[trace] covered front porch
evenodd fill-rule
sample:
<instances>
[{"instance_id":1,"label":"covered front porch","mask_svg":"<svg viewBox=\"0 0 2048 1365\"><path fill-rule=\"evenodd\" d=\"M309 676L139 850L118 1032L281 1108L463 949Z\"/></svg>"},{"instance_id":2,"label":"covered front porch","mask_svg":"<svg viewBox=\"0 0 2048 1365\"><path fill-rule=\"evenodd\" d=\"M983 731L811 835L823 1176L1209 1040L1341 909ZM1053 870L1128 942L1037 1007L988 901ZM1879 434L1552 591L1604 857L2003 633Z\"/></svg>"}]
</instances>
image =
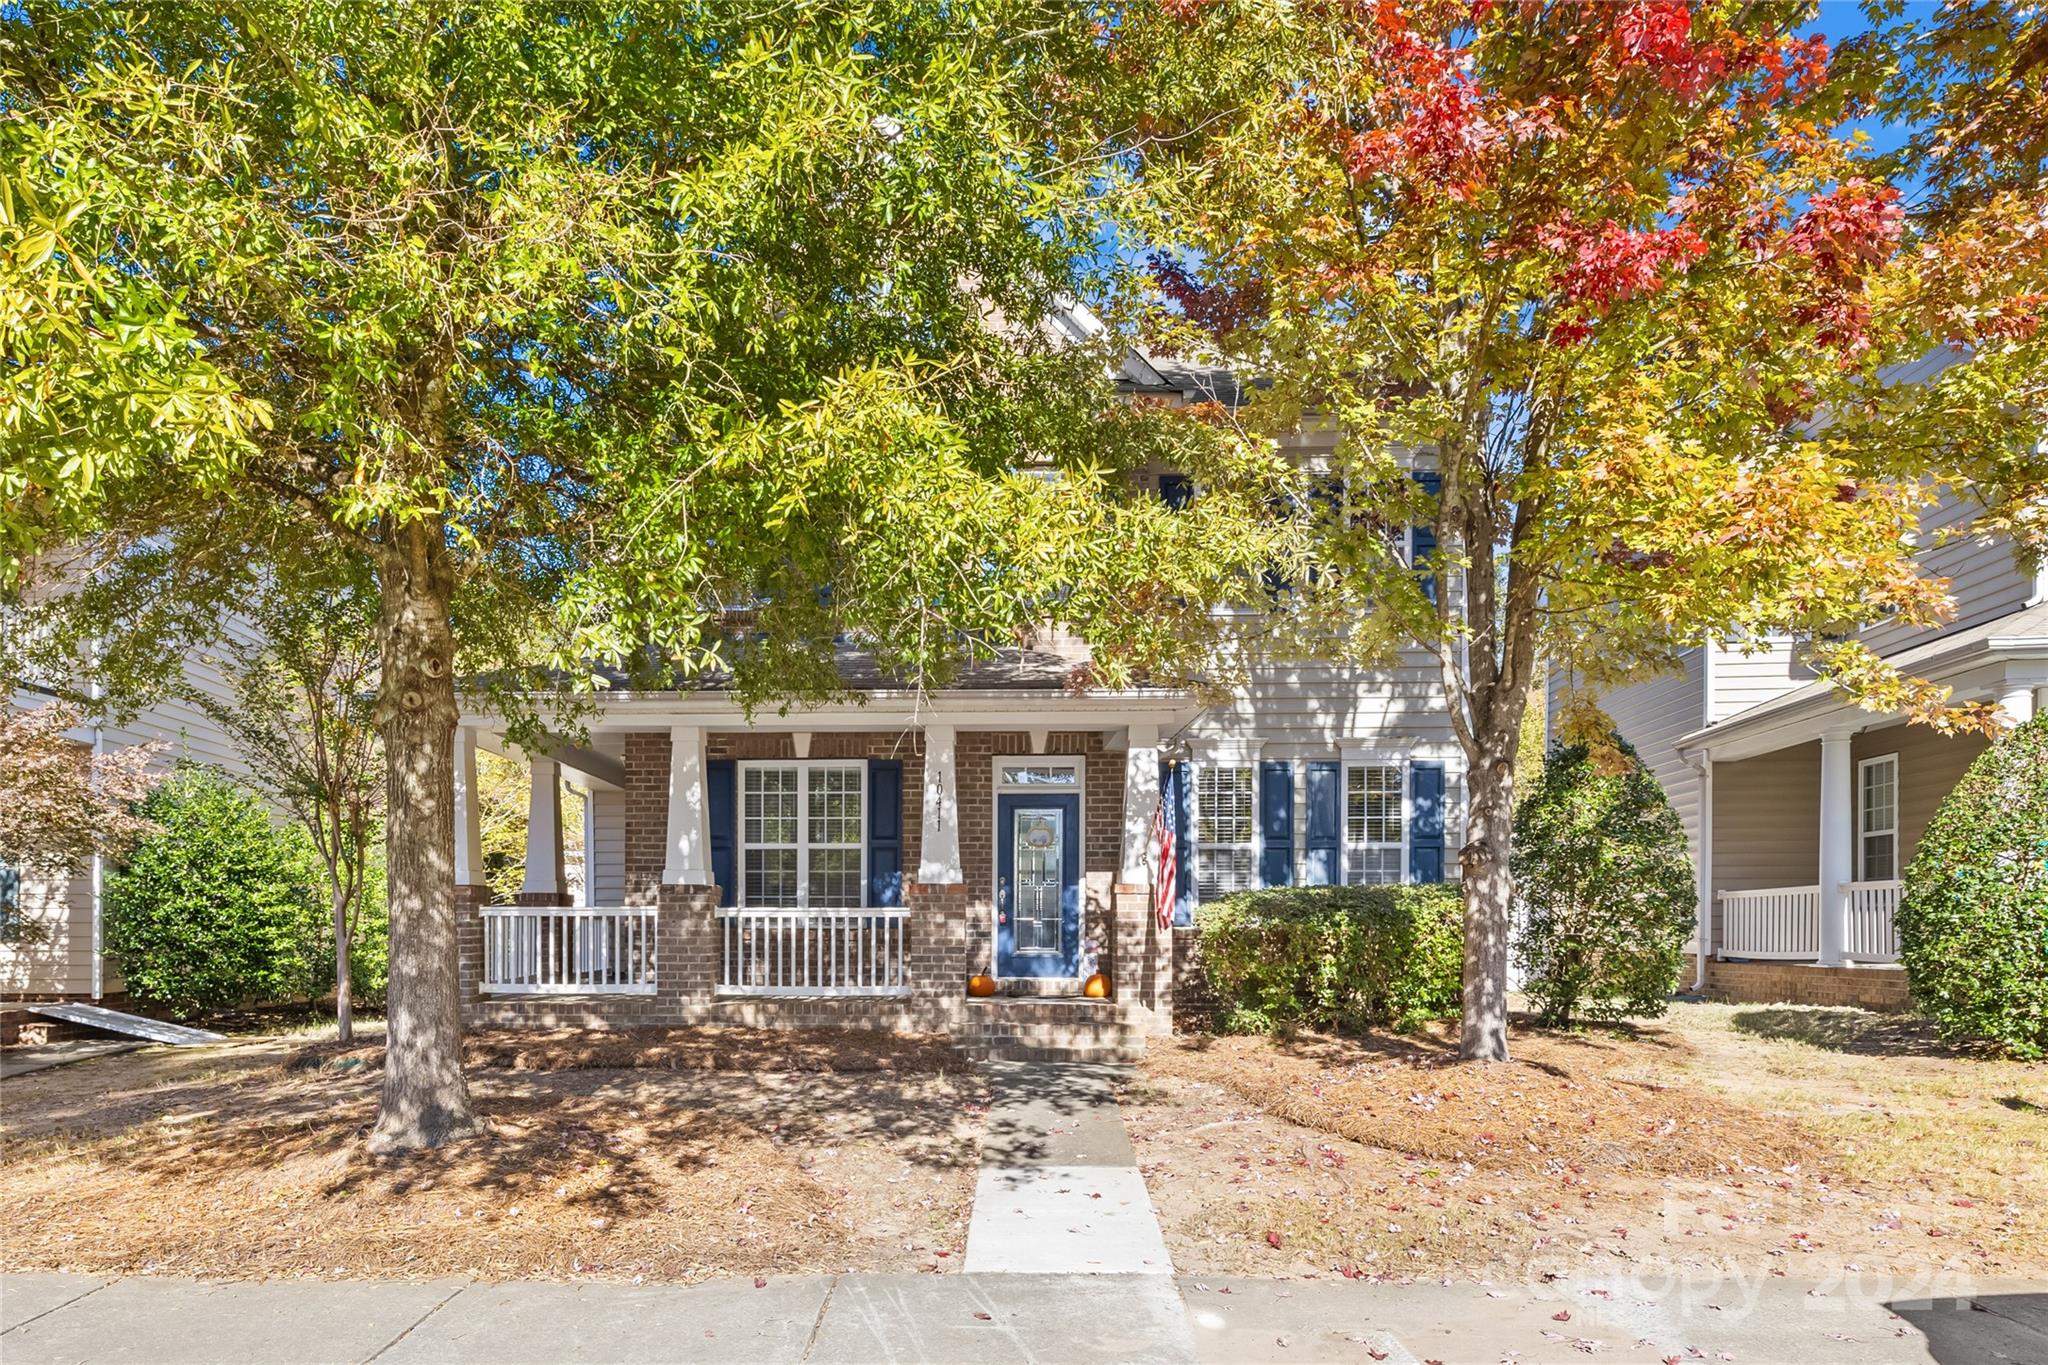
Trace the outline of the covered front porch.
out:
<instances>
[{"instance_id":1,"label":"covered front porch","mask_svg":"<svg viewBox=\"0 0 2048 1365\"><path fill-rule=\"evenodd\" d=\"M1821 689L1809 689L1765 705L1681 741L1702 776L1702 831L1698 858L1702 920L1685 986L1724 998L1905 1008L1909 1002L1896 923L1905 871L1940 803L1990 742L1982 735L1949 735L1893 717L1865 712ZM2010 724L2030 719L2047 676L2039 661L1995 659L1975 674L1958 673L1957 697L1996 700Z\"/></svg>"},{"instance_id":2,"label":"covered front porch","mask_svg":"<svg viewBox=\"0 0 2048 1365\"><path fill-rule=\"evenodd\" d=\"M1137 692L1081 697L1042 687L917 695L870 692L863 701L750 719L718 692L614 695L581 739L532 756L523 887L512 904L493 904L483 878L475 782L476 752L506 742L487 716L466 716L457 746L457 877L464 1010L479 1023L574 1027L669 1024L830 1025L941 1032L1014 1049L1118 1048L1171 1026L1171 935L1152 916L1152 835L1167 737L1197 709L1182 693ZM580 896L571 897L565 876L559 792L566 773L587 793ZM995 1000L969 1000L967 981L978 974L997 980ZM1099 972L1109 983L1106 998L1087 998L1083 986Z\"/></svg>"}]
</instances>

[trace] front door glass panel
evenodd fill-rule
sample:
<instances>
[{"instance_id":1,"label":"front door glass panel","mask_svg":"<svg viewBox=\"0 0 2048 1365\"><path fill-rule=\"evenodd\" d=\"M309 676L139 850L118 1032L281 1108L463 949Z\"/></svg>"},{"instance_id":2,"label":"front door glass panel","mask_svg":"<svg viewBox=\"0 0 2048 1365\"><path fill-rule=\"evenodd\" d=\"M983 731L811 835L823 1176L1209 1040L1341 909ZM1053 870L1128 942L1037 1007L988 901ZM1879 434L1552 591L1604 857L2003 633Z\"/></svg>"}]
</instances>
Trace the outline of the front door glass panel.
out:
<instances>
[{"instance_id":1,"label":"front door glass panel","mask_svg":"<svg viewBox=\"0 0 2048 1365\"><path fill-rule=\"evenodd\" d=\"M1061 947L1064 833L1062 810L1044 810L1030 809L1015 811L1013 831L1015 892L1013 896L1016 950L1021 953L1060 953Z\"/></svg>"}]
</instances>

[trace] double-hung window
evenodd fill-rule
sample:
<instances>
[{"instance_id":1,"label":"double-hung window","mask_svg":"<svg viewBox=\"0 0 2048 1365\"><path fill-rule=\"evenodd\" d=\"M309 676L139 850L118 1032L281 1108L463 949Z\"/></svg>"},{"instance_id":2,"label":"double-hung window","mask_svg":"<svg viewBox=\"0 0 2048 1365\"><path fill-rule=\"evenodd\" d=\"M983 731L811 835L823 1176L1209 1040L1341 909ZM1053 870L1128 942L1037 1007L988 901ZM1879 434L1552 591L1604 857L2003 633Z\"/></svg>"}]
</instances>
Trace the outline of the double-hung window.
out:
<instances>
[{"instance_id":1,"label":"double-hung window","mask_svg":"<svg viewBox=\"0 0 2048 1365\"><path fill-rule=\"evenodd\" d=\"M1888 881L1897 878L1897 755L1888 755L1866 760L1860 764L1858 829L1858 879L1864 881Z\"/></svg>"},{"instance_id":2,"label":"double-hung window","mask_svg":"<svg viewBox=\"0 0 2048 1365\"><path fill-rule=\"evenodd\" d=\"M1196 870L1197 897L1204 901L1258 886L1258 866L1255 767L1248 764L1198 764L1196 770Z\"/></svg>"},{"instance_id":3,"label":"double-hung window","mask_svg":"<svg viewBox=\"0 0 2048 1365\"><path fill-rule=\"evenodd\" d=\"M741 903L748 906L798 908L857 908L863 904L865 883L865 764L838 762L742 763L741 767Z\"/></svg>"},{"instance_id":4,"label":"double-hung window","mask_svg":"<svg viewBox=\"0 0 2048 1365\"><path fill-rule=\"evenodd\" d=\"M1346 767L1345 846L1345 881L1354 884L1396 884L1404 880L1404 786L1402 766L1390 764L1354 764Z\"/></svg>"}]
</instances>

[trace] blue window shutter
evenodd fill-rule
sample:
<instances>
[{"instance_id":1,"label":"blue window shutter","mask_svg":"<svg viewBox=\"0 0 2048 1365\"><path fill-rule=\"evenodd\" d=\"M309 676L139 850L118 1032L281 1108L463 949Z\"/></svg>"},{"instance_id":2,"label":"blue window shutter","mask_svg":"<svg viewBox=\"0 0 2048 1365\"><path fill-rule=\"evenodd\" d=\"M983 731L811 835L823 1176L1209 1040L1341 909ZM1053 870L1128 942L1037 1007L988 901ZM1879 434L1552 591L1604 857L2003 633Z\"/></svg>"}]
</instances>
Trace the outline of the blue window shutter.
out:
<instances>
[{"instance_id":1,"label":"blue window shutter","mask_svg":"<svg viewBox=\"0 0 2048 1365\"><path fill-rule=\"evenodd\" d=\"M1303 880L1307 885L1334 885L1341 882L1341 766L1338 762L1318 761L1306 764L1306 827L1304 843Z\"/></svg>"},{"instance_id":2,"label":"blue window shutter","mask_svg":"<svg viewBox=\"0 0 2048 1365\"><path fill-rule=\"evenodd\" d=\"M733 760L711 760L706 765L707 805L712 875L720 890L719 905L732 907L739 901L736 852L737 836L736 764Z\"/></svg>"},{"instance_id":3,"label":"blue window shutter","mask_svg":"<svg viewBox=\"0 0 2048 1365\"><path fill-rule=\"evenodd\" d=\"M1293 881L1293 764L1287 761L1267 761L1260 764L1261 885L1268 887L1291 885Z\"/></svg>"},{"instance_id":4,"label":"blue window shutter","mask_svg":"<svg viewBox=\"0 0 2048 1365\"><path fill-rule=\"evenodd\" d=\"M1419 570L1433 561L1437 549L1433 525L1416 524L1410 528L1411 542L1411 567ZM1441 493L1441 476L1434 471L1422 471L1412 475L1417 483L1434 498ZM1426 596L1433 604L1437 599L1439 577L1433 571L1424 577L1422 585Z\"/></svg>"},{"instance_id":5,"label":"blue window shutter","mask_svg":"<svg viewBox=\"0 0 2048 1365\"><path fill-rule=\"evenodd\" d=\"M1194 485L1191 477L1183 474L1163 474L1159 476L1158 489L1160 498L1170 509L1178 511L1187 506L1194 494Z\"/></svg>"},{"instance_id":6,"label":"blue window shutter","mask_svg":"<svg viewBox=\"0 0 2048 1365\"><path fill-rule=\"evenodd\" d=\"M868 863L870 905L878 907L894 907L902 905L902 812L903 766L900 760L872 759L868 765L868 806L869 818Z\"/></svg>"},{"instance_id":7,"label":"blue window shutter","mask_svg":"<svg viewBox=\"0 0 2048 1365\"><path fill-rule=\"evenodd\" d=\"M1409 777L1411 808L1409 870L1410 880L1419 883L1442 882L1445 878L1445 766L1438 762L1415 762L1410 765Z\"/></svg>"}]
</instances>

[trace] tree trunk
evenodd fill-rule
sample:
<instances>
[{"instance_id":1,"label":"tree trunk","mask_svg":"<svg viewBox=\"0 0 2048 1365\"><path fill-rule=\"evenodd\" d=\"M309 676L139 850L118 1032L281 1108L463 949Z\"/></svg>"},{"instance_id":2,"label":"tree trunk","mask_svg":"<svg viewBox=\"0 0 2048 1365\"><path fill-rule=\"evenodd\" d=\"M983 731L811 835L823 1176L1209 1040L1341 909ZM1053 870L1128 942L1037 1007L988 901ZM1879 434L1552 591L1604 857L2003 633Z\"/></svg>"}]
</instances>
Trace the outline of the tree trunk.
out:
<instances>
[{"instance_id":1,"label":"tree trunk","mask_svg":"<svg viewBox=\"0 0 2048 1365\"><path fill-rule=\"evenodd\" d=\"M484 1131L472 1110L461 1068L462 1043L454 898L454 739L458 718L453 676L454 649L450 615L453 581L439 524L427 521L399 527L380 560L382 681L377 714L387 772L387 865L390 936L387 1043L381 1104L369 1146L374 1153L429 1148Z\"/></svg>"},{"instance_id":2,"label":"tree trunk","mask_svg":"<svg viewBox=\"0 0 2048 1365\"><path fill-rule=\"evenodd\" d=\"M1494 752L1469 768L1467 840L1460 854L1463 907L1463 954L1460 1057L1464 1060L1508 1061L1506 980L1513 891L1510 861L1513 796L1513 755Z\"/></svg>"},{"instance_id":3,"label":"tree trunk","mask_svg":"<svg viewBox=\"0 0 2048 1365\"><path fill-rule=\"evenodd\" d=\"M350 921L348 895L338 883L332 890L332 905L335 939L336 1001L337 1036L340 1042L347 1043L353 1039Z\"/></svg>"}]
</instances>

